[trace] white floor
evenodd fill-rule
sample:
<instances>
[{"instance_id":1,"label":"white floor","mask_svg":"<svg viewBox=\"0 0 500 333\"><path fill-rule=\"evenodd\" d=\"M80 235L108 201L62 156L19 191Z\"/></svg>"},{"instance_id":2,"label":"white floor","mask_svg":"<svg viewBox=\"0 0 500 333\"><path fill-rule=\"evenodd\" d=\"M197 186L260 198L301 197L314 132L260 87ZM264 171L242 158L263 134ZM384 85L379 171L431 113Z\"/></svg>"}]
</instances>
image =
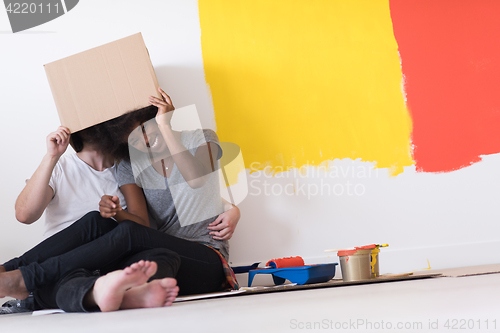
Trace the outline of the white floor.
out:
<instances>
[{"instance_id":1,"label":"white floor","mask_svg":"<svg viewBox=\"0 0 500 333\"><path fill-rule=\"evenodd\" d=\"M242 296L177 303L168 308L119 311L111 313L73 314L58 314L34 317L29 314L0 315L0 332L48 332L52 333L85 332L279 332L310 331L395 332L443 332L447 331L490 332L500 331L500 273L465 277L446 277L418 280L285 292Z\"/></svg>"}]
</instances>

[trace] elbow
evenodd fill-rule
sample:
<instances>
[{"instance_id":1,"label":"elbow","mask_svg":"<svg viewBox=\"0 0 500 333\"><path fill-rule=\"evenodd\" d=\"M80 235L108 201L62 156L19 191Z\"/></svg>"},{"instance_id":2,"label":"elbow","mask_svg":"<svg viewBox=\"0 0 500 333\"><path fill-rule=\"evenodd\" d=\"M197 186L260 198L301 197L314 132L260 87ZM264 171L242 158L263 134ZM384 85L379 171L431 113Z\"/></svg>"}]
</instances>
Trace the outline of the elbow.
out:
<instances>
[{"instance_id":1,"label":"elbow","mask_svg":"<svg viewBox=\"0 0 500 333\"><path fill-rule=\"evenodd\" d=\"M23 213L18 210L16 210L15 216L18 221L24 224L31 224L35 221L28 216L28 215Z\"/></svg>"},{"instance_id":2,"label":"elbow","mask_svg":"<svg viewBox=\"0 0 500 333\"><path fill-rule=\"evenodd\" d=\"M15 216L18 221L24 224L31 224L37 220L37 219L32 217L24 208L23 210L21 206L20 208L16 202L15 211Z\"/></svg>"}]
</instances>

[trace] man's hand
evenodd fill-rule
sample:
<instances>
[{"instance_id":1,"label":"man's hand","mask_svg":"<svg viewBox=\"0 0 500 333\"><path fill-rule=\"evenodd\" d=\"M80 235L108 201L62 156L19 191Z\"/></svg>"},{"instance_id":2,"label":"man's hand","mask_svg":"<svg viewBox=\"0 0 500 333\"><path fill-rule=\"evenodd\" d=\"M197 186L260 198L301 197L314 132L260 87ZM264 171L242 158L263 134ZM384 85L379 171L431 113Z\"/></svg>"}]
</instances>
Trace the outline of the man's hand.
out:
<instances>
[{"instance_id":1,"label":"man's hand","mask_svg":"<svg viewBox=\"0 0 500 333\"><path fill-rule=\"evenodd\" d=\"M61 126L54 132L50 133L47 137L47 153L50 157L55 158L59 158L66 150L68 146L70 139L70 132L68 128Z\"/></svg>"},{"instance_id":2,"label":"man's hand","mask_svg":"<svg viewBox=\"0 0 500 333\"><path fill-rule=\"evenodd\" d=\"M214 239L219 240L229 240L232 236L235 230L240 217L240 213L239 209L234 205L232 208L225 212L219 215L217 219L213 222L206 228L212 231L209 234L213 236Z\"/></svg>"},{"instance_id":3,"label":"man's hand","mask_svg":"<svg viewBox=\"0 0 500 333\"><path fill-rule=\"evenodd\" d=\"M117 196L113 196L105 195L104 196L103 195L99 204L99 208L101 216L105 218L110 218L115 216L118 212L122 211L122 208L120 204L119 199Z\"/></svg>"}]
</instances>

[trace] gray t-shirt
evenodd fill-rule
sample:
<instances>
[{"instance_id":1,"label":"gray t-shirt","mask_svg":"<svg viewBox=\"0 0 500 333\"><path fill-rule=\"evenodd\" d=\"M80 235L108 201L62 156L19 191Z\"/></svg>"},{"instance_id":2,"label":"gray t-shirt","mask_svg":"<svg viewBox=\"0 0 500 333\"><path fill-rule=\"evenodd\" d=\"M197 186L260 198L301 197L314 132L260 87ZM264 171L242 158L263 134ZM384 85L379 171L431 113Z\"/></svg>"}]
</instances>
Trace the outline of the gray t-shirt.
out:
<instances>
[{"instance_id":1,"label":"gray t-shirt","mask_svg":"<svg viewBox=\"0 0 500 333\"><path fill-rule=\"evenodd\" d=\"M208 224L214 221L224 210L224 205L221 199L218 174L218 160L222 155L222 151L219 146L219 152L216 163L216 171L211 173L203 186L194 190L188 185L175 165L169 177L164 177L157 172L151 164L147 154L131 156L131 162L123 161L118 165L117 174L117 180L120 187L127 184L136 184L142 188L147 202L150 219L155 223L158 230L173 236L188 240L207 244L219 250L224 257L228 260L229 245L227 241L214 240L207 229ZM217 135L211 130L197 130L193 131L182 131L180 142L194 155L198 146L211 142L218 145Z\"/></svg>"}]
</instances>

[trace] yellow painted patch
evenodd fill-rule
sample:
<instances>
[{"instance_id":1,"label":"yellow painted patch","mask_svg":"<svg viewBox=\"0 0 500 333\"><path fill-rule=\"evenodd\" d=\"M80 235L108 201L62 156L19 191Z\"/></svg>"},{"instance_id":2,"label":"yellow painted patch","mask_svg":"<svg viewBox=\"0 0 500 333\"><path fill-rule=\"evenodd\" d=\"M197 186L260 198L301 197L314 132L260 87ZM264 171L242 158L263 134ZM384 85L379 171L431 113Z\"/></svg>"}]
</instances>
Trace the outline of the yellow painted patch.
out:
<instances>
[{"instance_id":1,"label":"yellow painted patch","mask_svg":"<svg viewBox=\"0 0 500 333\"><path fill-rule=\"evenodd\" d=\"M397 45L393 33L388 0L315 0L311 1L275 0L199 0L202 49L206 79L212 94L219 139L236 143L241 147L247 169L251 164L261 170L269 164L274 170L301 166L306 164L317 165L326 160L338 158L350 158L376 162L377 168L388 168L394 175L403 171L403 167L412 165L410 137L412 126L401 89L402 77Z\"/></svg>"}]
</instances>

